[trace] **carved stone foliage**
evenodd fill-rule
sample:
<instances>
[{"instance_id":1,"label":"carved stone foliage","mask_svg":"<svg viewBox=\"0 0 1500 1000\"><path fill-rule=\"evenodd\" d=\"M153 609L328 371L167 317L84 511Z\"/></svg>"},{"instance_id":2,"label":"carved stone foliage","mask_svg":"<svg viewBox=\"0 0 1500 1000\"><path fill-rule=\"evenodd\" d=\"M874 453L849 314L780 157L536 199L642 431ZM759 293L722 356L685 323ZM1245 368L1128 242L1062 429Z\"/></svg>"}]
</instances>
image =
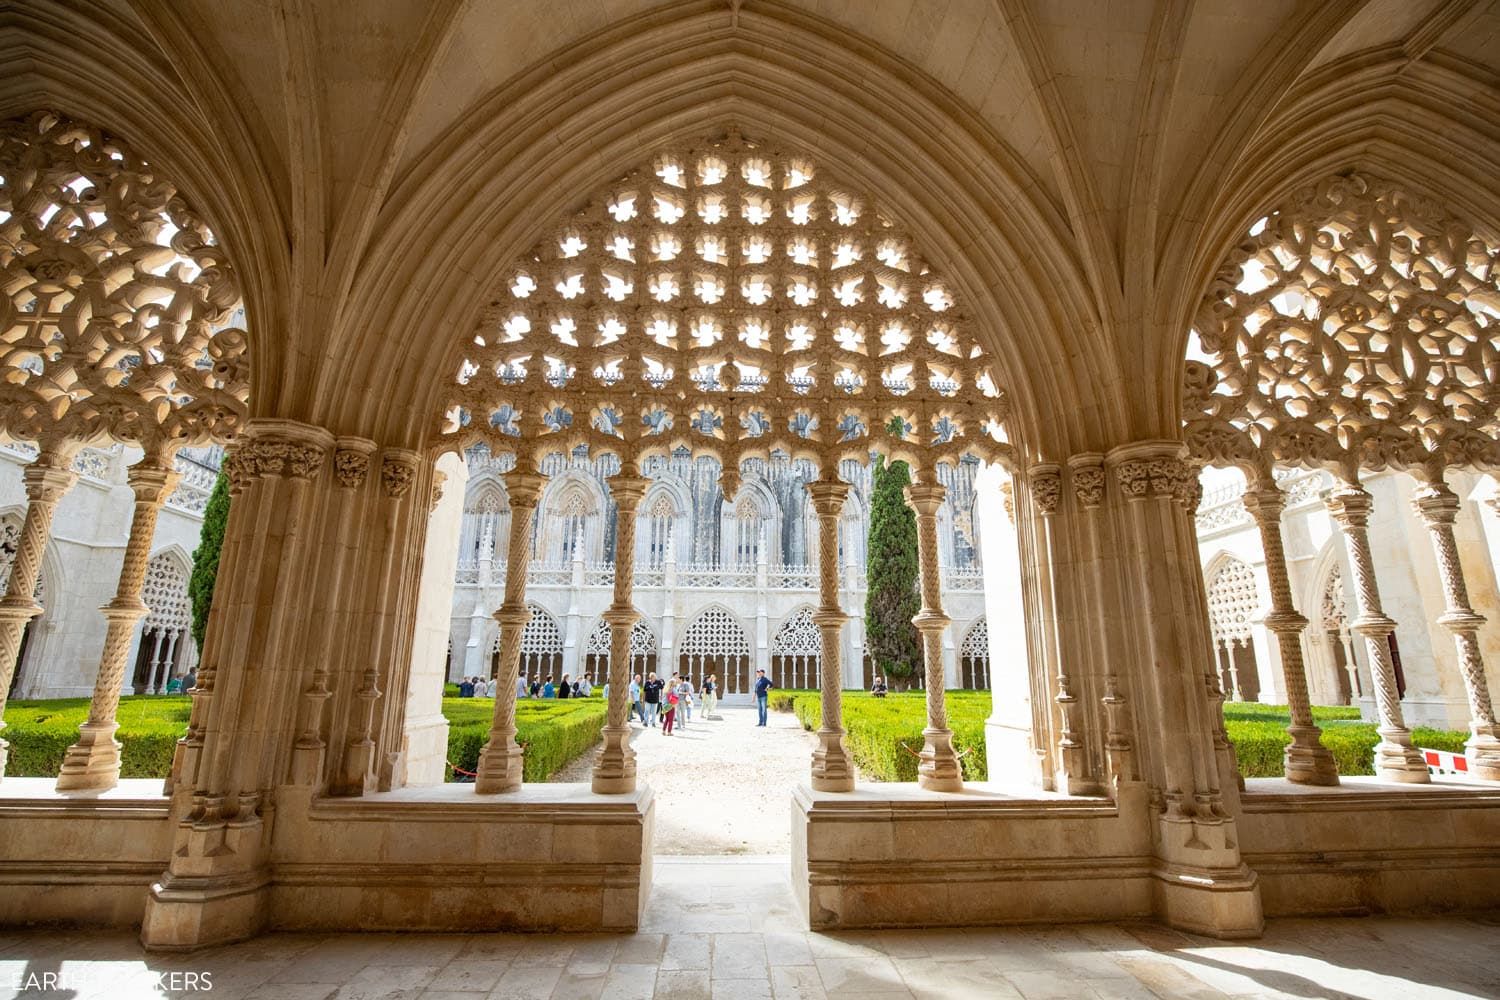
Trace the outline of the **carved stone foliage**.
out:
<instances>
[{"instance_id":1,"label":"carved stone foliage","mask_svg":"<svg viewBox=\"0 0 1500 1000\"><path fill-rule=\"evenodd\" d=\"M240 285L224 250L170 182L121 139L52 111L0 122L0 318L0 428L18 439L91 439L103 435L152 447L164 441L197 444L233 439L245 422L249 380L246 332L236 324Z\"/></svg>"},{"instance_id":2,"label":"carved stone foliage","mask_svg":"<svg viewBox=\"0 0 1500 1000\"><path fill-rule=\"evenodd\" d=\"M1279 464L1340 464L1345 470L1399 468L1436 464L1500 468L1500 387L1493 376L1500 335L1494 304L1500 296L1500 248L1434 202L1375 177L1353 172L1300 190L1261 221L1227 257L1197 315L1194 326L1207 360L1188 362L1184 398L1188 440L1195 455L1223 465L1265 458Z\"/></svg>"},{"instance_id":3,"label":"carved stone foliage","mask_svg":"<svg viewBox=\"0 0 1500 1000\"><path fill-rule=\"evenodd\" d=\"M768 455L773 449L817 457L830 470L845 456L865 461L873 447L925 467L969 453L990 459L1010 448L999 439L1007 404L949 284L932 269L908 236L880 212L874 200L825 175L811 160L729 132L725 137L662 151L590 201L514 265L466 348L444 407L444 432L461 445L483 440L492 452L527 451L533 458L582 445L630 460L684 446L721 460L729 480L743 458ZM898 440L884 431L897 420L905 433Z\"/></svg>"}]
</instances>

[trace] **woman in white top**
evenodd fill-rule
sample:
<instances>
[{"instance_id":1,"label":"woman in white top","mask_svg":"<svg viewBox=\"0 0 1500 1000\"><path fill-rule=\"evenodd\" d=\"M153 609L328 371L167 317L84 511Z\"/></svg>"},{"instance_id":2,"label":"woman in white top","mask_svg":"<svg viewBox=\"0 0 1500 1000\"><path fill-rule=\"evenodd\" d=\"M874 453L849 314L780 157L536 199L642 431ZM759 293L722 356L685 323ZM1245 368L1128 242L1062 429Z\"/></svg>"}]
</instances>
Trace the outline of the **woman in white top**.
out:
<instances>
[{"instance_id":1,"label":"woman in white top","mask_svg":"<svg viewBox=\"0 0 1500 1000\"><path fill-rule=\"evenodd\" d=\"M492 677L485 683L485 696L491 698L496 697L497 687L497 679Z\"/></svg>"},{"instance_id":2,"label":"woman in white top","mask_svg":"<svg viewBox=\"0 0 1500 1000\"><path fill-rule=\"evenodd\" d=\"M677 693L679 697L678 712L678 719L677 726L684 729L691 718L694 690L690 680L685 675L677 686Z\"/></svg>"}]
</instances>

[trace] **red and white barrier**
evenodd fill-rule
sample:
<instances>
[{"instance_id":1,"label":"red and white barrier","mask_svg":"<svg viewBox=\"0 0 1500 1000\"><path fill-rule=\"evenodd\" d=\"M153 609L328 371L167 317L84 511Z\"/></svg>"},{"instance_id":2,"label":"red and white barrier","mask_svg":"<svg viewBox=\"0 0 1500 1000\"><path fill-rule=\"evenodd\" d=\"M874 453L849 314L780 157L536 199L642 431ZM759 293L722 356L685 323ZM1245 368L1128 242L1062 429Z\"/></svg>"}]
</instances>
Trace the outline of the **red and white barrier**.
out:
<instances>
[{"instance_id":1,"label":"red and white barrier","mask_svg":"<svg viewBox=\"0 0 1500 1000\"><path fill-rule=\"evenodd\" d=\"M1468 762L1464 754L1423 748L1418 748L1424 757L1430 774L1451 774L1466 775L1470 772Z\"/></svg>"}]
</instances>

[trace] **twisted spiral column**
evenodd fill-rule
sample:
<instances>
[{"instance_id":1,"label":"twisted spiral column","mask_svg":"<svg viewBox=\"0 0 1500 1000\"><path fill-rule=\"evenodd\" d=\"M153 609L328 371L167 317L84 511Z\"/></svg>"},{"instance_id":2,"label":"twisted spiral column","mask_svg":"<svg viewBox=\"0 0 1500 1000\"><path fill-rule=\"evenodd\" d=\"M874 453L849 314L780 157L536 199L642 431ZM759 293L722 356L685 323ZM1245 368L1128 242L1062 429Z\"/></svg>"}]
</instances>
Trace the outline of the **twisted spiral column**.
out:
<instances>
[{"instance_id":1,"label":"twisted spiral column","mask_svg":"<svg viewBox=\"0 0 1500 1000\"><path fill-rule=\"evenodd\" d=\"M643 477L621 474L610 478L610 492L616 504L615 566L613 602L603 615L611 627L608 687L607 723L602 732L602 743L592 774L592 791L604 794L634 792L637 781L636 756L630 744L629 709L630 644L632 629L641 616L634 606L633 587L638 507L651 481Z\"/></svg>"},{"instance_id":2,"label":"twisted spiral column","mask_svg":"<svg viewBox=\"0 0 1500 1000\"><path fill-rule=\"evenodd\" d=\"M3 715L11 682L17 666L25 626L43 610L33 599L42 559L57 504L77 480L77 474L71 470L72 449L44 449L22 475L29 502L5 594L0 600L0 734L4 730ZM0 737L0 775L3 775L8 756L8 743Z\"/></svg>"},{"instance_id":3,"label":"twisted spiral column","mask_svg":"<svg viewBox=\"0 0 1500 1000\"><path fill-rule=\"evenodd\" d=\"M1264 622L1277 637L1291 720L1288 731L1292 738L1284 753L1284 768L1287 779L1295 784L1338 785L1338 773L1332 754L1321 742L1321 732L1313 720L1300 638L1308 620L1296 610L1291 593L1281 526L1285 498L1281 490L1272 484L1263 482L1243 495L1244 506L1256 520L1262 540L1270 589L1271 609Z\"/></svg>"},{"instance_id":4,"label":"twisted spiral column","mask_svg":"<svg viewBox=\"0 0 1500 1000\"><path fill-rule=\"evenodd\" d=\"M1436 620L1453 635L1471 712L1471 737L1465 744L1474 775L1490 780L1500 780L1500 729L1496 723L1477 634L1486 619L1472 609L1452 527L1460 506L1459 497L1440 479L1418 488L1412 500L1413 508L1429 530L1445 595L1445 611Z\"/></svg>"},{"instance_id":5,"label":"twisted spiral column","mask_svg":"<svg viewBox=\"0 0 1500 1000\"><path fill-rule=\"evenodd\" d=\"M922 608L912 621L923 637L927 722L918 770L918 782L923 789L938 791L961 791L962 776L946 713L942 646L943 634L950 622L943 609L940 590L937 519L939 509L946 495L946 488L938 482L909 485L905 490L906 500L916 513Z\"/></svg>"},{"instance_id":6,"label":"twisted spiral column","mask_svg":"<svg viewBox=\"0 0 1500 1000\"><path fill-rule=\"evenodd\" d=\"M1389 637L1396 623L1383 613L1368 538L1368 520L1373 504L1369 493L1357 485L1346 484L1323 493L1325 505L1340 527L1349 553L1356 589L1359 615L1351 624L1351 629L1364 639L1375 689L1375 698L1381 721L1377 729L1381 739L1375 749L1376 772L1386 779L1410 783L1426 783L1429 777L1424 758L1412 744L1410 732L1404 722L1389 644Z\"/></svg>"},{"instance_id":7,"label":"twisted spiral column","mask_svg":"<svg viewBox=\"0 0 1500 1000\"><path fill-rule=\"evenodd\" d=\"M544 483L544 477L528 469L511 473L505 477L512 513L503 603L494 615L501 629L497 691L490 737L480 755L475 782L476 794L491 794L518 789L522 783L523 756L515 740L516 684L520 662L522 633L531 616L524 600L534 531L534 515Z\"/></svg>"},{"instance_id":8,"label":"twisted spiral column","mask_svg":"<svg viewBox=\"0 0 1500 1000\"><path fill-rule=\"evenodd\" d=\"M854 770L845 746L842 722L842 679L841 634L848 617L841 608L838 597L838 527L850 485L841 481L821 479L807 484L806 488L819 521L818 559L820 604L812 617L822 633L819 667L822 719L817 735L818 743L812 754L811 785L817 791L846 792L854 789Z\"/></svg>"},{"instance_id":9,"label":"twisted spiral column","mask_svg":"<svg viewBox=\"0 0 1500 1000\"><path fill-rule=\"evenodd\" d=\"M81 725L79 739L66 750L56 787L59 791L104 790L117 785L121 766L120 745L113 737L118 727L116 716L133 633L138 622L150 611L140 596L149 564L150 549L162 503L175 487L180 476L154 457L130 467L126 481L135 494L134 510L115 597L101 609L108 623L87 721Z\"/></svg>"}]
</instances>

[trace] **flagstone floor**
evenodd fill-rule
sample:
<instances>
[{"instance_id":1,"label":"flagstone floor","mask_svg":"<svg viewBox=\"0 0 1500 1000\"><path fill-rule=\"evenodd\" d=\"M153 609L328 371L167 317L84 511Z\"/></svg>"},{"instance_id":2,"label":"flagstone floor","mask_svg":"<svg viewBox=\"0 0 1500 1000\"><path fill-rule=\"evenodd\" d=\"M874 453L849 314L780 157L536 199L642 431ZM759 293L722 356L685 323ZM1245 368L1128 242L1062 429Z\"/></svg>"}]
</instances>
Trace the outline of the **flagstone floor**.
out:
<instances>
[{"instance_id":1,"label":"flagstone floor","mask_svg":"<svg viewBox=\"0 0 1500 1000\"><path fill-rule=\"evenodd\" d=\"M1363 999L1500 997L1500 914L1470 918L1277 920L1258 941L1226 943L1179 933L1149 923L916 931L807 933L795 913L783 859L683 859L658 859L654 887L640 933L625 935L276 935L191 955L145 958L132 935L51 931L0 935L0 997L118 1000L165 996L223 1000L475 1000L482 998L533 998L537 1000L745 998L813 1000L824 997L1016 998L1031 1000L1092 1000L1096 998L1359 998ZM20 989L49 975L62 977L63 990Z\"/></svg>"}]
</instances>

